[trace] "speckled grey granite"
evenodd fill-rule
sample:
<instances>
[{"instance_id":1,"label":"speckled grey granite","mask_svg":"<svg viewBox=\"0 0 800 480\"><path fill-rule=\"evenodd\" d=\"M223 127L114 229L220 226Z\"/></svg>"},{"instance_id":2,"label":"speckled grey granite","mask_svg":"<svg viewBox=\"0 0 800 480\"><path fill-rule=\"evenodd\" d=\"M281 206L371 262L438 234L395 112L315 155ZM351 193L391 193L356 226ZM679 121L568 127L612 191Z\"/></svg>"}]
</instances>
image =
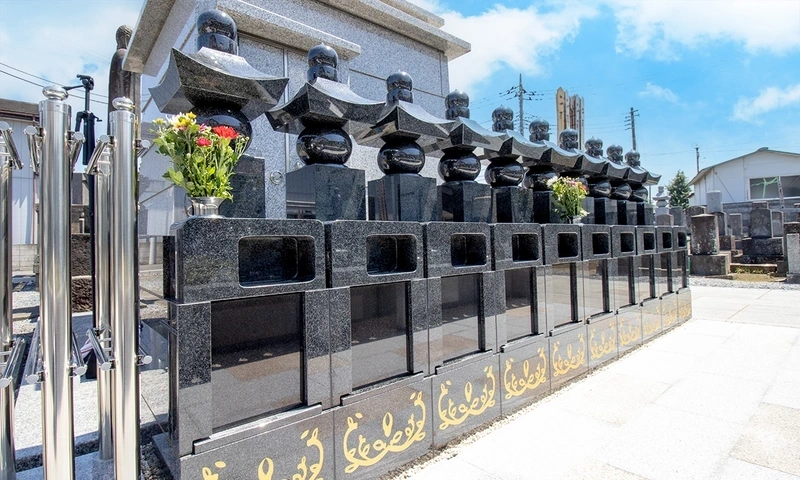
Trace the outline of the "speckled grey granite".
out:
<instances>
[{"instance_id":1,"label":"speckled grey granite","mask_svg":"<svg viewBox=\"0 0 800 480\"><path fill-rule=\"evenodd\" d=\"M582 256L583 260L593 260L609 258L612 256L612 249L611 230L609 226L603 225L594 225L586 224L581 226L581 236Z\"/></svg>"},{"instance_id":2,"label":"speckled grey granite","mask_svg":"<svg viewBox=\"0 0 800 480\"><path fill-rule=\"evenodd\" d=\"M655 227L641 226L636 227L637 237L637 253L639 255L656 253L658 250L658 242L656 235Z\"/></svg>"},{"instance_id":3,"label":"speckled grey granite","mask_svg":"<svg viewBox=\"0 0 800 480\"><path fill-rule=\"evenodd\" d=\"M685 225L684 210L680 207L670 207L669 212L673 217L674 225Z\"/></svg>"},{"instance_id":4,"label":"speckled grey granite","mask_svg":"<svg viewBox=\"0 0 800 480\"><path fill-rule=\"evenodd\" d=\"M594 219L596 224L613 225L618 224L618 213L617 209L618 205L618 201L607 198L594 198Z\"/></svg>"},{"instance_id":5,"label":"speckled grey granite","mask_svg":"<svg viewBox=\"0 0 800 480\"><path fill-rule=\"evenodd\" d=\"M372 480L393 469L425 454L433 443L433 425L436 409L432 397L431 379L418 375L409 379L414 381L381 387L369 392L354 396L342 407L333 410L335 436L338 442L332 452L336 471L330 478L367 479ZM406 448L390 448L382 455L383 448L374 448L380 444L402 446Z\"/></svg>"},{"instance_id":6,"label":"speckled grey granite","mask_svg":"<svg viewBox=\"0 0 800 480\"><path fill-rule=\"evenodd\" d=\"M426 277L438 277L452 275L483 272L491 269L492 263L490 242L491 238L490 225L482 223L431 222L424 225L425 271Z\"/></svg>"},{"instance_id":7,"label":"speckled grey granite","mask_svg":"<svg viewBox=\"0 0 800 480\"><path fill-rule=\"evenodd\" d=\"M501 408L503 415L509 414L518 408L550 392L550 380L552 369L550 364L549 345L548 337L542 334L524 338L504 346L500 354L501 373L498 379L502 385Z\"/></svg>"},{"instance_id":8,"label":"speckled grey granite","mask_svg":"<svg viewBox=\"0 0 800 480\"><path fill-rule=\"evenodd\" d=\"M552 370L551 383L553 388L557 387L578 376L588 371L588 348L587 327L581 323L562 328L559 332L549 337L550 347L550 366Z\"/></svg>"},{"instance_id":9,"label":"speckled grey granite","mask_svg":"<svg viewBox=\"0 0 800 480\"><path fill-rule=\"evenodd\" d=\"M443 364L442 311L442 295L441 278L437 277L427 278L428 318L428 359L429 363L428 372L434 372L436 367Z\"/></svg>"},{"instance_id":10,"label":"speckled grey granite","mask_svg":"<svg viewBox=\"0 0 800 480\"><path fill-rule=\"evenodd\" d=\"M492 239L492 249L493 269L499 271L508 269L543 265L544 260L542 242L543 238L541 225L534 223L500 223L491 225Z\"/></svg>"},{"instance_id":11,"label":"speckled grey granite","mask_svg":"<svg viewBox=\"0 0 800 480\"><path fill-rule=\"evenodd\" d=\"M581 233L581 225L557 224L545 224L543 227L543 239L544 261L546 265L579 261L582 259Z\"/></svg>"},{"instance_id":12,"label":"speckled grey granite","mask_svg":"<svg viewBox=\"0 0 800 480\"><path fill-rule=\"evenodd\" d=\"M329 306L330 324L331 378L332 400L334 406L339 405L341 397L348 394L352 391L352 362L351 341L351 308L349 287L329 289Z\"/></svg>"},{"instance_id":13,"label":"speckled grey granite","mask_svg":"<svg viewBox=\"0 0 800 480\"><path fill-rule=\"evenodd\" d=\"M492 209L492 190L490 186L472 181L452 181L438 186L438 195L441 208L441 216L440 220L458 222L490 222Z\"/></svg>"},{"instance_id":14,"label":"speckled grey granite","mask_svg":"<svg viewBox=\"0 0 800 480\"><path fill-rule=\"evenodd\" d=\"M318 289L325 286L324 228L321 222L313 220L281 220L193 217L172 226L175 239L175 271L170 273L176 280L165 280L175 284L175 299L179 302L186 303Z\"/></svg>"},{"instance_id":15,"label":"speckled grey granite","mask_svg":"<svg viewBox=\"0 0 800 480\"><path fill-rule=\"evenodd\" d=\"M350 221L343 220L325 223L327 254L328 287L339 287L394 282L422 278L424 273L423 246L423 225L415 222Z\"/></svg>"},{"instance_id":16,"label":"speckled grey granite","mask_svg":"<svg viewBox=\"0 0 800 480\"><path fill-rule=\"evenodd\" d=\"M676 225L673 229L673 244L674 250L688 250L689 244L689 230L687 227L680 225Z\"/></svg>"},{"instance_id":17,"label":"speckled grey granite","mask_svg":"<svg viewBox=\"0 0 800 480\"><path fill-rule=\"evenodd\" d=\"M226 217L235 218L266 218L265 207L266 203L264 185L268 180L265 176L265 158L259 158L248 155L243 155L236 164L231 181L233 200L224 202L220 208L220 214Z\"/></svg>"},{"instance_id":18,"label":"speckled grey granite","mask_svg":"<svg viewBox=\"0 0 800 480\"><path fill-rule=\"evenodd\" d=\"M365 175L363 170L336 165L312 164L287 173L286 178L286 210L288 218L307 219L314 218L324 222L336 220L366 220L366 198Z\"/></svg>"},{"instance_id":19,"label":"speckled grey granite","mask_svg":"<svg viewBox=\"0 0 800 480\"><path fill-rule=\"evenodd\" d=\"M637 225L638 223L637 205L635 201L621 200L617 200L617 213L618 217L617 222L620 225Z\"/></svg>"},{"instance_id":20,"label":"speckled grey granite","mask_svg":"<svg viewBox=\"0 0 800 480\"><path fill-rule=\"evenodd\" d=\"M643 343L642 332L642 309L641 305L637 304L620 309L617 315L618 349L620 355L630 350Z\"/></svg>"},{"instance_id":21,"label":"speckled grey granite","mask_svg":"<svg viewBox=\"0 0 800 480\"><path fill-rule=\"evenodd\" d=\"M655 226L656 232L657 249L658 253L674 251L676 242L675 243L674 227L670 226Z\"/></svg>"},{"instance_id":22,"label":"speckled grey granite","mask_svg":"<svg viewBox=\"0 0 800 480\"><path fill-rule=\"evenodd\" d=\"M596 368L608 362L616 359L619 353L617 325L617 315L610 314L605 316L596 318L591 321L587 327L587 334L588 364L589 368Z\"/></svg>"},{"instance_id":23,"label":"speckled grey granite","mask_svg":"<svg viewBox=\"0 0 800 480\"><path fill-rule=\"evenodd\" d=\"M533 192L523 187L515 186L501 187L492 189L492 223L529 223L533 221L533 213L534 209L533 200Z\"/></svg>"},{"instance_id":24,"label":"speckled grey granite","mask_svg":"<svg viewBox=\"0 0 800 480\"><path fill-rule=\"evenodd\" d=\"M323 409L330 408L332 404L331 391L331 357L330 340L331 336L329 315L330 311L329 290L306 291L303 296L303 332L304 340L303 351L305 367L305 400L307 405L321 404Z\"/></svg>"},{"instance_id":25,"label":"speckled grey granite","mask_svg":"<svg viewBox=\"0 0 800 480\"><path fill-rule=\"evenodd\" d=\"M439 447L471 430L500 416L503 390L502 385L502 374L500 368L500 355L479 356L469 361L458 362L458 367L450 368L440 368L432 379L433 402L437 407L433 413L433 445Z\"/></svg>"},{"instance_id":26,"label":"speckled grey granite","mask_svg":"<svg viewBox=\"0 0 800 480\"><path fill-rule=\"evenodd\" d=\"M631 256L636 255L636 229L634 226L612 225L611 231L612 257Z\"/></svg>"},{"instance_id":27,"label":"speckled grey granite","mask_svg":"<svg viewBox=\"0 0 800 480\"><path fill-rule=\"evenodd\" d=\"M554 223L561 223L563 222L556 208L555 200L551 191L541 192L536 191L532 192L534 205L533 214L533 222L541 224Z\"/></svg>"},{"instance_id":28,"label":"speckled grey granite","mask_svg":"<svg viewBox=\"0 0 800 480\"><path fill-rule=\"evenodd\" d=\"M414 280L409 282L410 324L410 337L411 350L409 359L411 368L410 369L411 373L421 373L426 376L431 374L430 368L429 349L429 338L430 314L428 306L428 282L424 279Z\"/></svg>"},{"instance_id":29,"label":"speckled grey granite","mask_svg":"<svg viewBox=\"0 0 800 480\"><path fill-rule=\"evenodd\" d=\"M368 182L368 188L369 216L370 220L427 222L439 220L441 216L441 211L435 179L413 174L391 174L379 179Z\"/></svg>"},{"instance_id":30,"label":"speckled grey granite","mask_svg":"<svg viewBox=\"0 0 800 480\"><path fill-rule=\"evenodd\" d=\"M501 338L501 328L498 322L498 317L505 315L505 303L504 298L500 296L504 290L504 283L505 277L503 272L485 272L481 274L482 276L482 299L481 306L484 325L484 349L498 352L501 344L505 344L505 338Z\"/></svg>"},{"instance_id":31,"label":"speckled grey granite","mask_svg":"<svg viewBox=\"0 0 800 480\"><path fill-rule=\"evenodd\" d=\"M653 205L640 202L636 203L637 213L637 225L650 226L655 224L655 208Z\"/></svg>"}]
</instances>

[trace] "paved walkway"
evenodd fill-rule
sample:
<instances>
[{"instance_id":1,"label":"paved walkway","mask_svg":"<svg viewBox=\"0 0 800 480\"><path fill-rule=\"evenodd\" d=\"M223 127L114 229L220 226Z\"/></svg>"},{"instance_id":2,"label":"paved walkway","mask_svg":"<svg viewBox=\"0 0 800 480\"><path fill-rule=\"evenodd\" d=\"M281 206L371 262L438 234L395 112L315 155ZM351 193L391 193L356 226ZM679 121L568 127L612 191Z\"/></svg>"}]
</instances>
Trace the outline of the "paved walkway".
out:
<instances>
[{"instance_id":1,"label":"paved walkway","mask_svg":"<svg viewBox=\"0 0 800 480\"><path fill-rule=\"evenodd\" d=\"M757 290L730 288L693 287L694 318L629 355L515 415L513 419L446 450L434 460L403 475L414 480L443 479L475 480L548 479L726 479L767 480L800 479L800 291Z\"/></svg>"}]
</instances>

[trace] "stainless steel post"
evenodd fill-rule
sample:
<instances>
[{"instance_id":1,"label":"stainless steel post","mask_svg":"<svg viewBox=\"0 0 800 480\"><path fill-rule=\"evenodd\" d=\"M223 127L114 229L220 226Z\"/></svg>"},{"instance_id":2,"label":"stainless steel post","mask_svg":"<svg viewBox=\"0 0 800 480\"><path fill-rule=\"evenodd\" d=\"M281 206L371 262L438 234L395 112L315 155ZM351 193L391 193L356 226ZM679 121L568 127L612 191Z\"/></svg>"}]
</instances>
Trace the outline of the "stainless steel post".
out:
<instances>
[{"instance_id":1,"label":"stainless steel post","mask_svg":"<svg viewBox=\"0 0 800 480\"><path fill-rule=\"evenodd\" d=\"M14 345L12 307L12 242L11 238L12 171L22 167L16 147L11 136L12 130L8 123L0 121L0 366L12 366L20 358L22 345ZM13 424L14 394L13 381L17 373L10 369L9 374L13 378L7 379L6 368L1 368L0 373L0 382L11 381L8 385L0 384L0 480L15 480L15 453Z\"/></svg>"},{"instance_id":2,"label":"stainless steel post","mask_svg":"<svg viewBox=\"0 0 800 480\"><path fill-rule=\"evenodd\" d=\"M109 260L110 248L110 223L111 219L109 191L110 159L110 138L104 135L100 139L85 173L95 176L94 191L95 291L95 301L94 324L100 345L110 346L110 298L111 294ZM97 379L99 456L100 460L110 460L113 456L112 417L112 370L98 368ZM98 366L102 363L98 357Z\"/></svg>"},{"instance_id":3,"label":"stainless steel post","mask_svg":"<svg viewBox=\"0 0 800 480\"><path fill-rule=\"evenodd\" d=\"M139 480L140 471L139 418L139 384L138 373L139 351L139 315L137 215L137 161L135 145L135 118L133 101L126 98L116 98L112 103L116 110L109 114L110 133L114 138L115 145L111 165L110 197L111 201L110 241L111 301L111 323L113 352L115 361L113 394L114 398L113 419L114 459L116 480L132 479Z\"/></svg>"},{"instance_id":4,"label":"stainless steel post","mask_svg":"<svg viewBox=\"0 0 800 480\"><path fill-rule=\"evenodd\" d=\"M69 129L72 109L64 101L68 95L61 87L47 87L42 91L47 99L39 103L41 134L40 178L41 184L40 207L41 228L39 234L40 262L40 336L43 365L42 400L43 462L45 480L72 480L74 476L74 460L71 361L72 356L70 258L70 181L72 166L69 154L71 147Z\"/></svg>"}]
</instances>

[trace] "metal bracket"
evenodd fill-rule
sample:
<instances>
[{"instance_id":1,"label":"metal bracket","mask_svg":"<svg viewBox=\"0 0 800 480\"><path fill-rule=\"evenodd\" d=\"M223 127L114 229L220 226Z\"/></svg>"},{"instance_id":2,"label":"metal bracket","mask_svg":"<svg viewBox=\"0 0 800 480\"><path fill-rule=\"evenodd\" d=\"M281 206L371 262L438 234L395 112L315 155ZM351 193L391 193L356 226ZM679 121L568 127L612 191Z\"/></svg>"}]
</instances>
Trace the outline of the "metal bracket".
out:
<instances>
[{"instance_id":1,"label":"metal bracket","mask_svg":"<svg viewBox=\"0 0 800 480\"><path fill-rule=\"evenodd\" d=\"M115 145L113 136L101 135L98 140L94 151L89 161L85 171L85 175L94 175L101 173L100 168L100 163L110 163L110 156L112 155ZM102 157L106 157L105 161L100 160Z\"/></svg>"},{"instance_id":2,"label":"metal bracket","mask_svg":"<svg viewBox=\"0 0 800 480\"><path fill-rule=\"evenodd\" d=\"M83 376L87 371L88 367L83 360L82 356L80 352L80 348L77 343L77 338L74 332L72 332L71 337L72 360L70 367L71 375L77 377Z\"/></svg>"},{"instance_id":3,"label":"metal bracket","mask_svg":"<svg viewBox=\"0 0 800 480\"><path fill-rule=\"evenodd\" d=\"M25 345L25 340L21 338L16 338L13 343L10 351L0 352L0 360L5 356L5 361L0 361L0 370L3 374L0 374L0 389L13 385L18 374L22 359Z\"/></svg>"},{"instance_id":4,"label":"metal bracket","mask_svg":"<svg viewBox=\"0 0 800 480\"><path fill-rule=\"evenodd\" d=\"M85 142L85 138L83 134L79 132L68 132L69 139L68 143L69 147L68 156L71 165L73 169L78 159L82 147Z\"/></svg>"},{"instance_id":5,"label":"metal bracket","mask_svg":"<svg viewBox=\"0 0 800 480\"><path fill-rule=\"evenodd\" d=\"M114 362L111 345L110 346L112 340L110 336L104 338L105 329L100 329L90 328L87 332L87 336L97 357L97 365L101 370L106 371L114 369Z\"/></svg>"},{"instance_id":6,"label":"metal bracket","mask_svg":"<svg viewBox=\"0 0 800 480\"><path fill-rule=\"evenodd\" d=\"M20 159L19 154L12 136L13 130L7 122L0 121L0 141L1 139L0 146L5 148L0 148L0 157L9 157L9 164L12 168L22 170L23 165Z\"/></svg>"},{"instance_id":7,"label":"metal bracket","mask_svg":"<svg viewBox=\"0 0 800 480\"><path fill-rule=\"evenodd\" d=\"M137 362L138 366L148 365L152 363L152 356L143 349L140 344L138 349Z\"/></svg>"},{"instance_id":8,"label":"metal bracket","mask_svg":"<svg viewBox=\"0 0 800 480\"><path fill-rule=\"evenodd\" d=\"M43 380L43 371L40 338L40 320L38 320L32 336L30 348L23 375L26 383L31 384L41 383Z\"/></svg>"},{"instance_id":9,"label":"metal bracket","mask_svg":"<svg viewBox=\"0 0 800 480\"><path fill-rule=\"evenodd\" d=\"M38 126L28 125L23 131L27 138L31 157L31 168L35 174L38 174L40 170L41 160L41 150L44 131Z\"/></svg>"}]
</instances>

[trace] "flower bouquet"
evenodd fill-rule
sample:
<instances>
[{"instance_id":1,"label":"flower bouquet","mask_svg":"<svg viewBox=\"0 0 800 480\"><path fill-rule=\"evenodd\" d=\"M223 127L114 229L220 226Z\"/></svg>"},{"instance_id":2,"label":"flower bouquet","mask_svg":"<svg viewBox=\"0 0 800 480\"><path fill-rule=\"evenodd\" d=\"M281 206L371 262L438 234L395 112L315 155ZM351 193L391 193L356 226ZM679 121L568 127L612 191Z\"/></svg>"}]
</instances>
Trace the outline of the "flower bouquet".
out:
<instances>
[{"instance_id":1,"label":"flower bouquet","mask_svg":"<svg viewBox=\"0 0 800 480\"><path fill-rule=\"evenodd\" d=\"M577 179L565 177L560 177L547 180L547 186L553 191L557 208L562 217L571 222L577 217L587 216L588 212L582 208L582 202L588 192L587 187Z\"/></svg>"},{"instance_id":2,"label":"flower bouquet","mask_svg":"<svg viewBox=\"0 0 800 480\"><path fill-rule=\"evenodd\" d=\"M197 124L194 113L181 114L154 121L155 129L151 131L157 135L153 142L158 148L158 152L171 158L173 164L163 176L178 186L183 187L191 199L202 198L218 198L217 205L226 199L232 200L230 179L236 164L241 156L248 141L247 137L241 136L232 127L220 125L212 127Z\"/></svg>"}]
</instances>

